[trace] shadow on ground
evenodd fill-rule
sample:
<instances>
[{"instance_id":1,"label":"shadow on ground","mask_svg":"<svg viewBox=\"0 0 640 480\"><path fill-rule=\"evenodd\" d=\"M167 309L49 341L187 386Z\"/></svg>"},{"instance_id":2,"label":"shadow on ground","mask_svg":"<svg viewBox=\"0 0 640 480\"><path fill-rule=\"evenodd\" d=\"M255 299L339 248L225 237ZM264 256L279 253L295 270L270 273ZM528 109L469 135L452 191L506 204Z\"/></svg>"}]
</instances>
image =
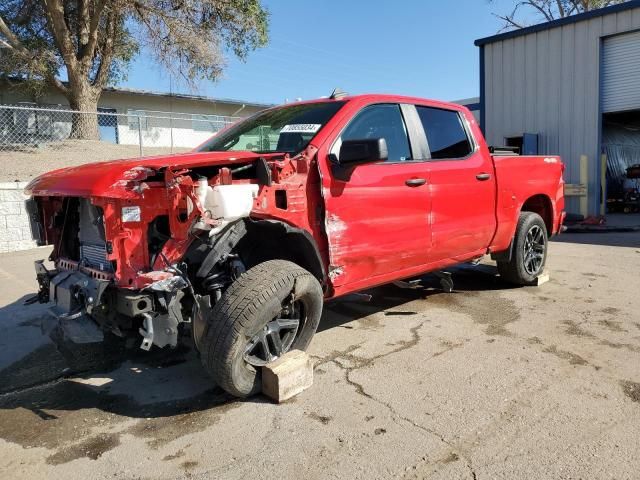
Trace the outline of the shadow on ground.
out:
<instances>
[{"instance_id":1,"label":"shadow on ground","mask_svg":"<svg viewBox=\"0 0 640 480\"><path fill-rule=\"evenodd\" d=\"M362 292L371 296L371 300L367 301L360 299L356 296L349 295L326 303L322 320L317 331L322 331L337 327L341 327L345 324L382 311L387 316L403 316L417 313L401 309L403 305L416 300L427 299L435 295L462 295L468 292L476 292L517 288L498 277L496 267L482 264L474 266L469 264L464 264L448 270L452 275L454 283L454 291L450 294L444 294L439 279L433 275L425 275L412 280L421 280L416 288L401 288L393 284L388 284Z\"/></svg>"},{"instance_id":2,"label":"shadow on ground","mask_svg":"<svg viewBox=\"0 0 640 480\"><path fill-rule=\"evenodd\" d=\"M587 244L607 246L624 247L640 248L640 232L607 232L606 231L593 233L568 233L558 236L553 239L554 242L582 244Z\"/></svg>"}]
</instances>

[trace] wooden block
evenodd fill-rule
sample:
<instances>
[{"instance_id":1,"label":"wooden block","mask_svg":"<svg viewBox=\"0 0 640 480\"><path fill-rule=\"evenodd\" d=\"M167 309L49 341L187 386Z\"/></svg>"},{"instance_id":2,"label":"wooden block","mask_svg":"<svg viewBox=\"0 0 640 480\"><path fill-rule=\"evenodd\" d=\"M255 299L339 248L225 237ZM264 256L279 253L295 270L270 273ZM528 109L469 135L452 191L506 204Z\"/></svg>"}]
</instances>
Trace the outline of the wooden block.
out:
<instances>
[{"instance_id":1,"label":"wooden block","mask_svg":"<svg viewBox=\"0 0 640 480\"><path fill-rule=\"evenodd\" d=\"M545 271L536 278L536 282L535 286L540 286L546 283L550 280L549 272Z\"/></svg>"},{"instance_id":2,"label":"wooden block","mask_svg":"<svg viewBox=\"0 0 640 480\"><path fill-rule=\"evenodd\" d=\"M280 403L297 395L311 386L313 382L313 365L310 358L306 353L299 350L293 350L286 353L272 363L268 364L262 368L262 389L263 393L274 401Z\"/></svg>"}]
</instances>

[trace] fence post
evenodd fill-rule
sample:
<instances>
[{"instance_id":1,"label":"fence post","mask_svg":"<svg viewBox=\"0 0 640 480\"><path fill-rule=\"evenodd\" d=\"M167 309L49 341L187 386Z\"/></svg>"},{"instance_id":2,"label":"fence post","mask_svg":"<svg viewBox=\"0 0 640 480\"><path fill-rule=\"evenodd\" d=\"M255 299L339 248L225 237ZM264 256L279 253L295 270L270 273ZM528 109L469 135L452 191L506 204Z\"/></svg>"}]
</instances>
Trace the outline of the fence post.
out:
<instances>
[{"instance_id":1,"label":"fence post","mask_svg":"<svg viewBox=\"0 0 640 480\"><path fill-rule=\"evenodd\" d=\"M173 133L173 120L172 115L169 119L170 125L170 152L173 153L174 144Z\"/></svg>"},{"instance_id":2,"label":"fence post","mask_svg":"<svg viewBox=\"0 0 640 480\"><path fill-rule=\"evenodd\" d=\"M140 115L137 116L138 120L138 127L139 147L139 156L142 157L143 155L143 143L142 136L141 119Z\"/></svg>"}]
</instances>

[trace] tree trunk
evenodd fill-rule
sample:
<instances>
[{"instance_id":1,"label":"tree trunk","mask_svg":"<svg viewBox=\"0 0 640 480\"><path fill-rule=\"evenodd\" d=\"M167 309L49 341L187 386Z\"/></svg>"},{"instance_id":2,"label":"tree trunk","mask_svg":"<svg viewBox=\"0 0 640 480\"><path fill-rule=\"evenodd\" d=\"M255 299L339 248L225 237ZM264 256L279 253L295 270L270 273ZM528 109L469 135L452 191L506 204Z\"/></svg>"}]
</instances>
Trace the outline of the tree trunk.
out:
<instances>
[{"instance_id":1,"label":"tree trunk","mask_svg":"<svg viewBox=\"0 0 640 480\"><path fill-rule=\"evenodd\" d=\"M72 113L71 130L69 137L71 139L94 140L99 140L98 121L97 107L98 101L97 95L87 86L83 86L71 85L71 91L68 99L71 109L81 113Z\"/></svg>"}]
</instances>

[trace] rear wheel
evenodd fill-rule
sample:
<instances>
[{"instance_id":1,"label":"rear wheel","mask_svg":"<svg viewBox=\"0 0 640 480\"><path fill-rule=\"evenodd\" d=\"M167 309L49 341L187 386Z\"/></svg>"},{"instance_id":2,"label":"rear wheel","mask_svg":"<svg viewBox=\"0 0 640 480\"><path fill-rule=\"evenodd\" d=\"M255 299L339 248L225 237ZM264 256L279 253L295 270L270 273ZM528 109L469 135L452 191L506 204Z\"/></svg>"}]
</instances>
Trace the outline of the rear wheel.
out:
<instances>
[{"instance_id":1,"label":"rear wheel","mask_svg":"<svg viewBox=\"0 0 640 480\"><path fill-rule=\"evenodd\" d=\"M227 290L211 311L208 320L207 330L202 341L202 360L206 369L220 387L235 396L244 397L260 392L261 387L260 368L290 350L306 350L317 328L321 316L323 297L321 286L313 275L292 262L280 260L272 260L257 265L240 276Z\"/></svg>"},{"instance_id":2,"label":"rear wheel","mask_svg":"<svg viewBox=\"0 0 640 480\"><path fill-rule=\"evenodd\" d=\"M513 241L513 245L511 259L506 262L499 261L497 264L500 275L509 282L520 285L534 285L538 276L544 271L546 261L548 242L546 226L543 220L538 214L531 212L521 212Z\"/></svg>"}]
</instances>

